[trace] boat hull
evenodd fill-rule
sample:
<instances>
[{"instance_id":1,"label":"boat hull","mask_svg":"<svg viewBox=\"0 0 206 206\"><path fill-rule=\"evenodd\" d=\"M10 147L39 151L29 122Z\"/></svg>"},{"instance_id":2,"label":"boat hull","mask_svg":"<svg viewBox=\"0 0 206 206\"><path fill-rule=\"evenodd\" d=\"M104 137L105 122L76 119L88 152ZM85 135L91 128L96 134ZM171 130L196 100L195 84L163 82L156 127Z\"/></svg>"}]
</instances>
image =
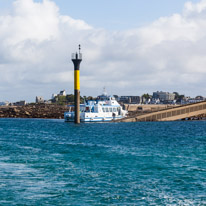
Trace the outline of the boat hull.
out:
<instances>
[{"instance_id":1,"label":"boat hull","mask_svg":"<svg viewBox=\"0 0 206 206\"><path fill-rule=\"evenodd\" d=\"M113 116L108 117L110 116L105 117L107 116L91 117L83 117L83 115L81 116L80 114L80 122L108 122L114 120L122 119L124 117L120 115L119 116L111 117ZM74 115L66 113L65 114L64 116L65 122L74 122Z\"/></svg>"}]
</instances>

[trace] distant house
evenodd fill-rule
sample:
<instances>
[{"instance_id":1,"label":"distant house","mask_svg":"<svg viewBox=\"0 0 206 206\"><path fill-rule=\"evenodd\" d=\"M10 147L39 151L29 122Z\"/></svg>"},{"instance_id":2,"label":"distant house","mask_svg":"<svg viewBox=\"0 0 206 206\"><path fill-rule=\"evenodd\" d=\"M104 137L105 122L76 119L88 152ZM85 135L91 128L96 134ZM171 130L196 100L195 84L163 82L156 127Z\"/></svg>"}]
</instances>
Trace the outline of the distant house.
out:
<instances>
[{"instance_id":1,"label":"distant house","mask_svg":"<svg viewBox=\"0 0 206 206\"><path fill-rule=\"evenodd\" d=\"M140 98L141 100L140 96L122 96L119 98L119 102L133 104L139 104L140 102Z\"/></svg>"},{"instance_id":2,"label":"distant house","mask_svg":"<svg viewBox=\"0 0 206 206\"><path fill-rule=\"evenodd\" d=\"M44 103L47 104L51 104L53 102L49 100L44 100Z\"/></svg>"},{"instance_id":3,"label":"distant house","mask_svg":"<svg viewBox=\"0 0 206 206\"><path fill-rule=\"evenodd\" d=\"M27 104L25 100L17 102L16 102L11 105L15 106L25 106Z\"/></svg>"},{"instance_id":4,"label":"distant house","mask_svg":"<svg viewBox=\"0 0 206 206\"><path fill-rule=\"evenodd\" d=\"M36 103L44 103L44 101L43 97L39 96L36 96Z\"/></svg>"},{"instance_id":5,"label":"distant house","mask_svg":"<svg viewBox=\"0 0 206 206\"><path fill-rule=\"evenodd\" d=\"M0 102L0 106L8 106L9 104L9 102L7 101L3 102Z\"/></svg>"},{"instance_id":6,"label":"distant house","mask_svg":"<svg viewBox=\"0 0 206 206\"><path fill-rule=\"evenodd\" d=\"M205 98L201 96L196 96L198 97L188 99L188 103L195 103L200 102L205 100Z\"/></svg>"},{"instance_id":7,"label":"distant house","mask_svg":"<svg viewBox=\"0 0 206 206\"><path fill-rule=\"evenodd\" d=\"M64 90L62 91L60 91L59 96L66 96L66 91Z\"/></svg>"},{"instance_id":8,"label":"distant house","mask_svg":"<svg viewBox=\"0 0 206 206\"><path fill-rule=\"evenodd\" d=\"M161 104L160 99L154 99L152 98L151 104L160 104L160 102Z\"/></svg>"},{"instance_id":9,"label":"distant house","mask_svg":"<svg viewBox=\"0 0 206 206\"><path fill-rule=\"evenodd\" d=\"M161 103L162 102L173 101L175 98L175 94L173 93L166 92L160 91L156 91L158 92L153 92L153 94L152 98L155 99L159 99Z\"/></svg>"},{"instance_id":10,"label":"distant house","mask_svg":"<svg viewBox=\"0 0 206 206\"><path fill-rule=\"evenodd\" d=\"M66 96L66 92L67 91L63 90L58 93L60 94L52 94L52 100L53 100L58 97L61 96Z\"/></svg>"},{"instance_id":11,"label":"distant house","mask_svg":"<svg viewBox=\"0 0 206 206\"><path fill-rule=\"evenodd\" d=\"M181 104L186 104L195 103L199 102L204 101L206 100L206 98L205 98L201 96L196 96L195 98L187 97L185 97L185 98L181 100Z\"/></svg>"},{"instance_id":12,"label":"distant house","mask_svg":"<svg viewBox=\"0 0 206 206\"><path fill-rule=\"evenodd\" d=\"M204 101L206 99L202 96L196 96L195 99L197 100Z\"/></svg>"},{"instance_id":13,"label":"distant house","mask_svg":"<svg viewBox=\"0 0 206 206\"><path fill-rule=\"evenodd\" d=\"M52 99L53 99L59 95L56 94L52 94Z\"/></svg>"},{"instance_id":14,"label":"distant house","mask_svg":"<svg viewBox=\"0 0 206 206\"><path fill-rule=\"evenodd\" d=\"M189 96L185 96L187 97L182 98L180 102L180 104L184 105L182 104L188 104L190 102L188 100L192 98Z\"/></svg>"}]
</instances>

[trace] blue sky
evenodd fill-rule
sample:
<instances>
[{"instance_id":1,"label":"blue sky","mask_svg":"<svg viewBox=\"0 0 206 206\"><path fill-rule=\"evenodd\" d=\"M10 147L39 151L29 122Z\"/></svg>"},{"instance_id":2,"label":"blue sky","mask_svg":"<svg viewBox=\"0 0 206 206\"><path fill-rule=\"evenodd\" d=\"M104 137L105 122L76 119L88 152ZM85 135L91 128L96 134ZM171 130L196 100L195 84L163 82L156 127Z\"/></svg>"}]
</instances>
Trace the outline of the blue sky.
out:
<instances>
[{"instance_id":1,"label":"blue sky","mask_svg":"<svg viewBox=\"0 0 206 206\"><path fill-rule=\"evenodd\" d=\"M58 1L56 0L57 5L59 5L62 14L68 14L74 18L83 19L88 23L96 27L101 27L112 30L116 30L129 29L143 25L149 23L154 20L162 16L168 16L174 13L178 13L182 11L184 3L187 1L185 0L101 0L82 0L78 1L62 0ZM198 2L198 0L193 0L190 2Z\"/></svg>"},{"instance_id":2,"label":"blue sky","mask_svg":"<svg viewBox=\"0 0 206 206\"><path fill-rule=\"evenodd\" d=\"M140 95L160 90L171 92L176 91L187 96L206 95L205 81L206 77L206 0L129 0L80 0L76 1L64 0L0 0L0 77L0 101L12 101L25 100L30 102L34 101L36 96L42 96L48 100L52 94L65 89L68 94L73 93L73 65L70 59L70 54L76 51L78 43L82 45L83 59L81 66L81 95L98 96L105 86L109 94L126 95Z\"/></svg>"},{"instance_id":3,"label":"blue sky","mask_svg":"<svg viewBox=\"0 0 206 206\"><path fill-rule=\"evenodd\" d=\"M70 16L76 19L81 19L85 21L89 24L93 26L107 29L112 30L121 30L135 28L150 23L156 19L163 16L169 16L173 14L182 12L183 6L186 0L101 0L80 0L76 1L72 0L53 0L58 5L61 14ZM11 8L11 5L14 0L0 0L0 7L4 9ZM199 2L199 0L189 0L194 3ZM42 0L35 0L35 2L42 2Z\"/></svg>"}]
</instances>

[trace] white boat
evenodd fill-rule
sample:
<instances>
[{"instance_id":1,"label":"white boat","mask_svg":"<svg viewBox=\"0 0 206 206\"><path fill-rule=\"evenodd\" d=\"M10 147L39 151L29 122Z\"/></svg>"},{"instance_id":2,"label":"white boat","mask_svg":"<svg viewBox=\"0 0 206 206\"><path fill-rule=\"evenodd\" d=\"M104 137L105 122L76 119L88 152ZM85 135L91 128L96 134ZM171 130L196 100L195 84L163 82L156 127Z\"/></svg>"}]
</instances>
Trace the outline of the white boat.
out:
<instances>
[{"instance_id":1,"label":"white boat","mask_svg":"<svg viewBox=\"0 0 206 206\"><path fill-rule=\"evenodd\" d=\"M83 122L103 122L115 120L125 118L128 112L127 111L122 109L121 105L116 101L114 97L110 96L109 96L105 93L103 93L103 95L98 96L96 100L89 100L85 102L86 103L80 105L80 121ZM66 122L74 122L74 119L75 115L74 111L69 111L64 113L64 118Z\"/></svg>"}]
</instances>

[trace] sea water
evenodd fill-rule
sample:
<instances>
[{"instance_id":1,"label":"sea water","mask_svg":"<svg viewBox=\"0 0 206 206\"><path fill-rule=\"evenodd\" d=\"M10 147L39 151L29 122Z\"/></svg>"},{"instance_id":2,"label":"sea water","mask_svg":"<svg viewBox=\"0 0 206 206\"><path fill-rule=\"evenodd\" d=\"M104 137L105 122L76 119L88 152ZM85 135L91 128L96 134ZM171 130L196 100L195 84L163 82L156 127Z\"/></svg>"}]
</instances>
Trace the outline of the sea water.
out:
<instances>
[{"instance_id":1,"label":"sea water","mask_svg":"<svg viewBox=\"0 0 206 206\"><path fill-rule=\"evenodd\" d=\"M91 123L76 125L72 123L66 123L62 120L18 119L0 119L0 205L119 205L206 205L206 121L166 122L128 123Z\"/></svg>"}]
</instances>

